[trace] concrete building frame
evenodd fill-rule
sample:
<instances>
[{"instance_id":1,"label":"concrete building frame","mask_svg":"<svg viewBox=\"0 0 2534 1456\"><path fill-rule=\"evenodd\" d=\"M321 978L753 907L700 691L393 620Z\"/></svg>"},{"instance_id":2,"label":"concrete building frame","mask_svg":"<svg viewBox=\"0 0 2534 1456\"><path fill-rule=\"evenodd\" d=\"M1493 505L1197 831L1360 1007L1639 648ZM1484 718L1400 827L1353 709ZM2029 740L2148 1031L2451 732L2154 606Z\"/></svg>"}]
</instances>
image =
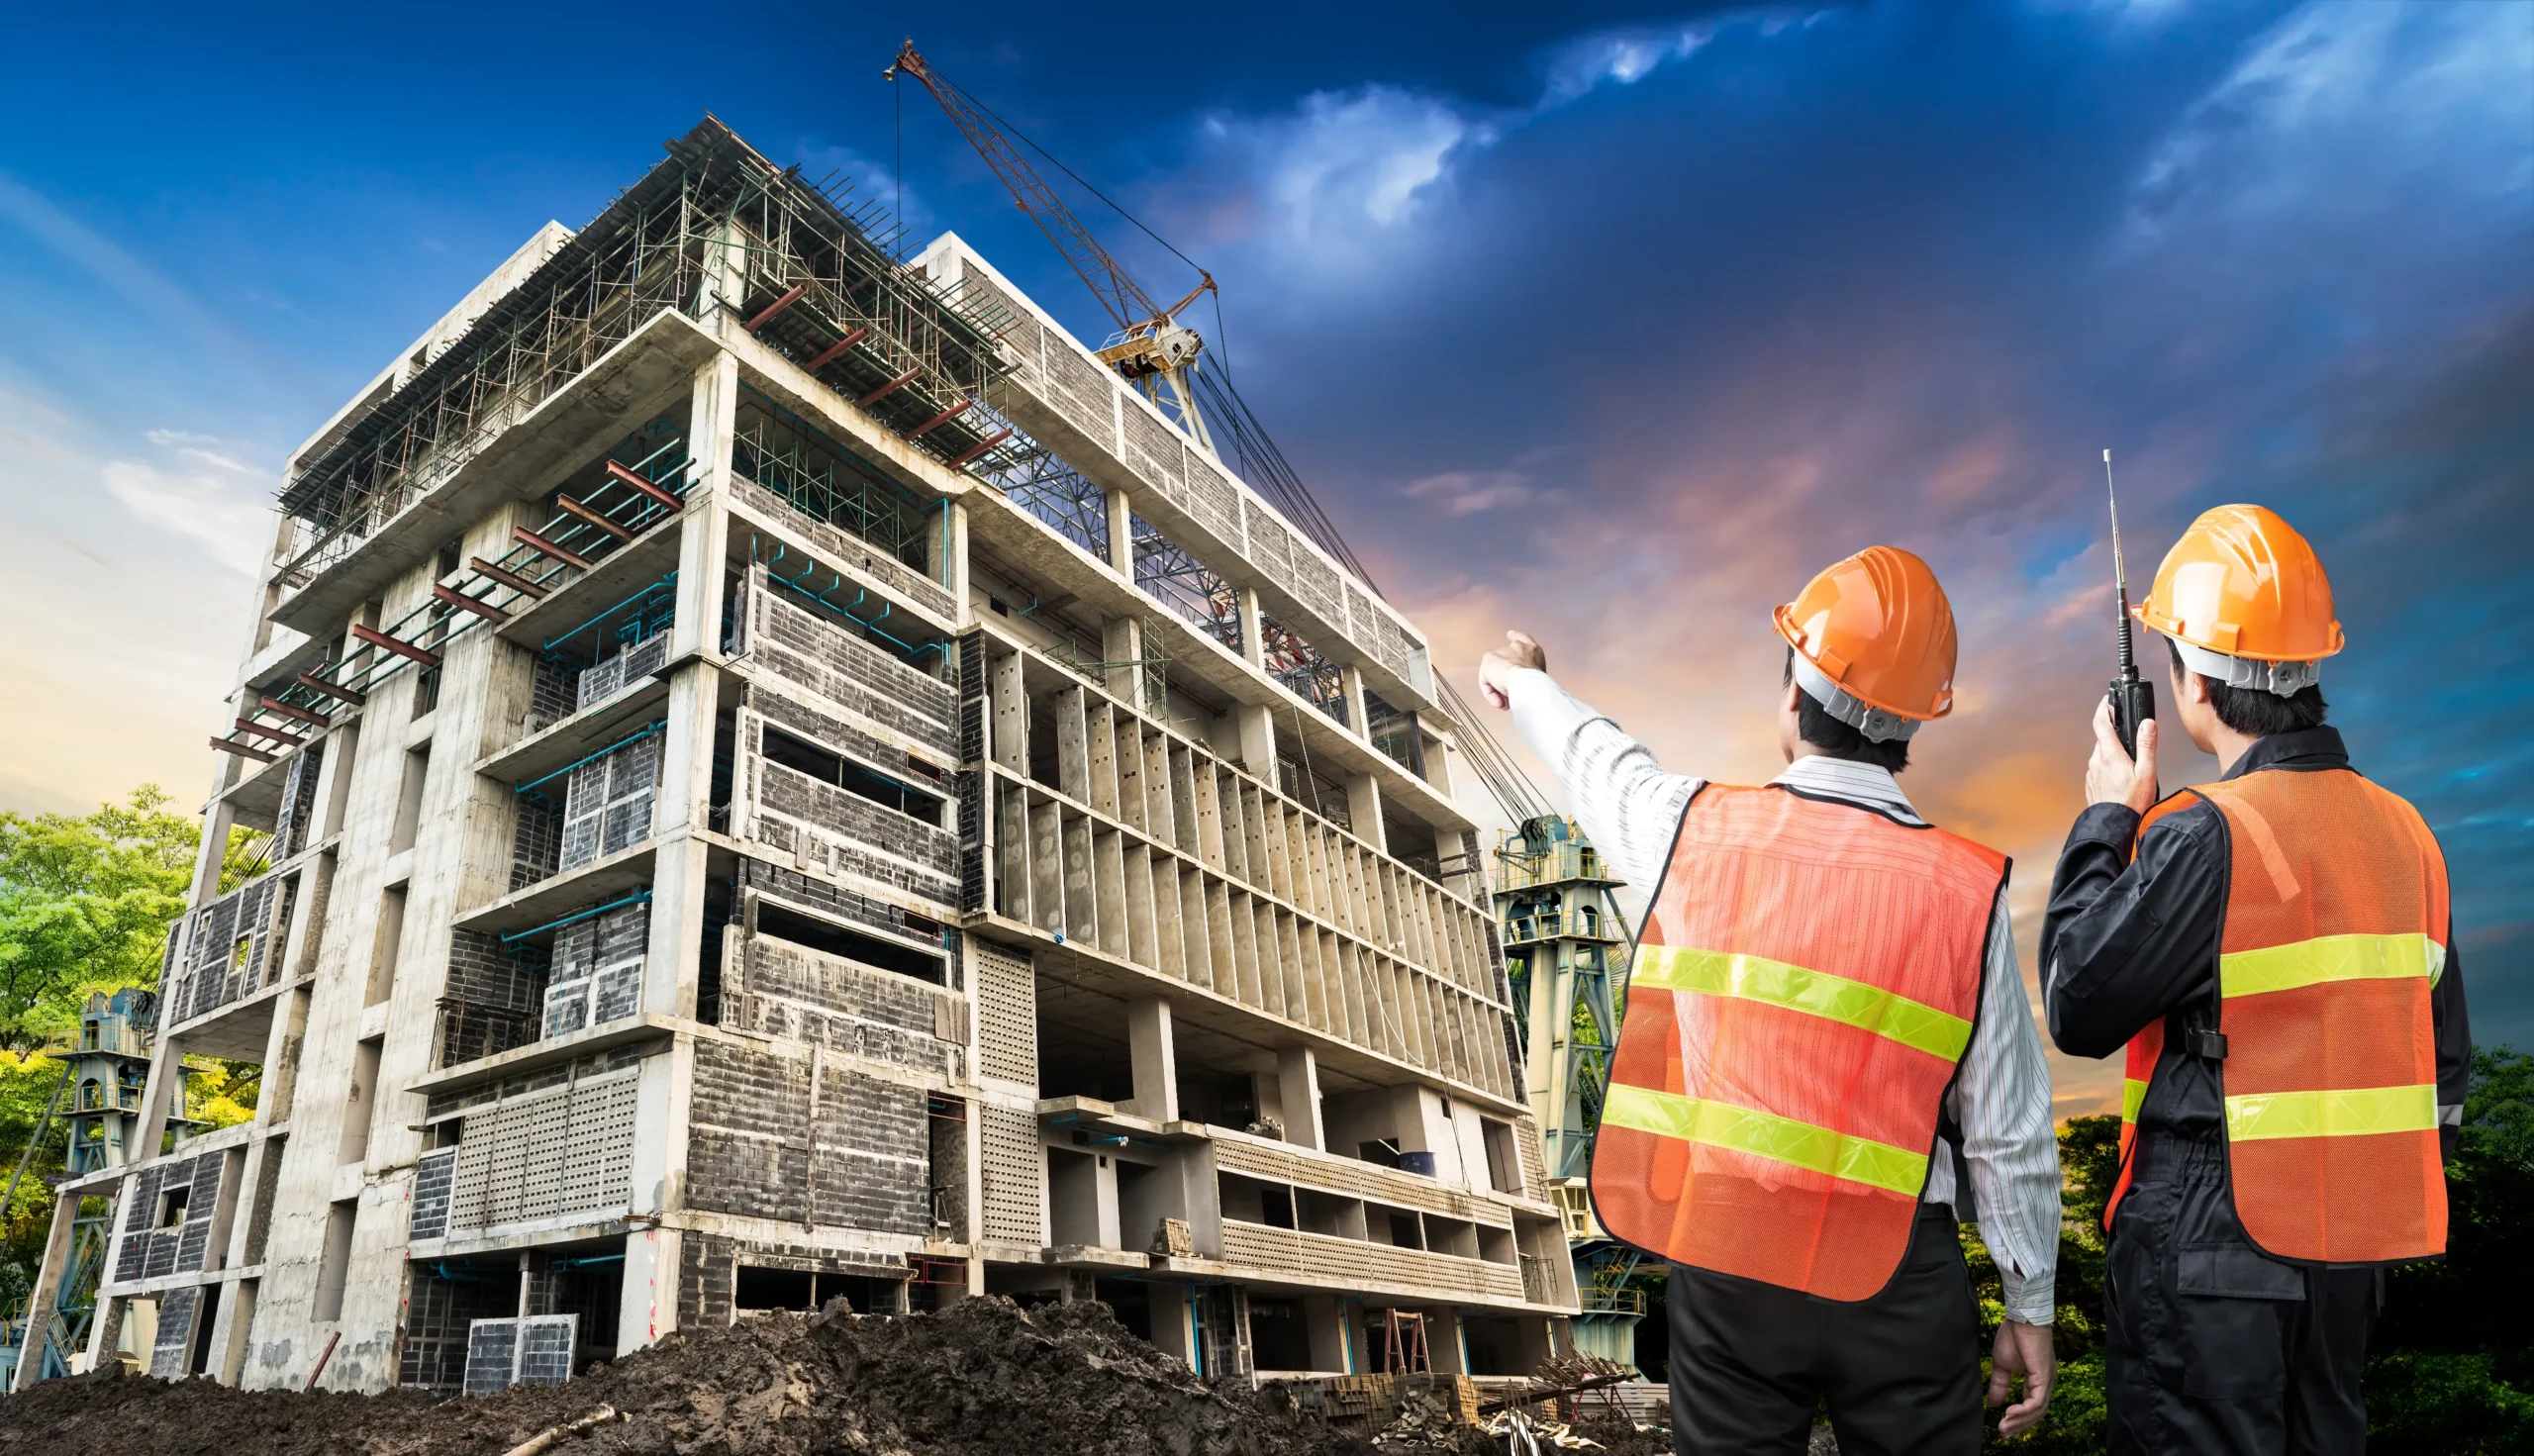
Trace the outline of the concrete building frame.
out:
<instances>
[{"instance_id":1,"label":"concrete building frame","mask_svg":"<svg viewBox=\"0 0 2534 1456\"><path fill-rule=\"evenodd\" d=\"M1111 1301L1130 1325L1209 1375L1374 1370L1386 1310L1422 1313L1436 1370L1515 1375L1570 1344L1577 1296L1532 1116L1476 824L1454 800L1460 755L1417 632L952 234L901 262L878 241L886 221L806 184L709 118L585 230L543 229L294 455L211 798L193 903L170 939L137 1160L62 1187L118 1200L91 1358L128 1316L151 1321L150 1371L265 1387L460 1389L475 1321L572 1314L583 1363L688 1328L845 1294L858 1310L909 1310L980 1294ZM252 1121L174 1141L187 1053L263 1065ZM264 873L218 895L222 845L238 826L270 836Z\"/></svg>"}]
</instances>

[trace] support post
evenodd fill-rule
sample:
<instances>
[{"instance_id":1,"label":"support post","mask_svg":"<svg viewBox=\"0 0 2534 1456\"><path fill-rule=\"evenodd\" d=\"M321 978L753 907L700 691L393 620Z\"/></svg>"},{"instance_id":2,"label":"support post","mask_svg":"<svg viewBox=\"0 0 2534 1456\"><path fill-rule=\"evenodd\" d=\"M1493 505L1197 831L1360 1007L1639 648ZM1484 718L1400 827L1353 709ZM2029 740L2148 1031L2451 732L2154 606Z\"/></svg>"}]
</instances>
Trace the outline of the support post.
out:
<instances>
[{"instance_id":1,"label":"support post","mask_svg":"<svg viewBox=\"0 0 2534 1456\"><path fill-rule=\"evenodd\" d=\"M1239 735L1239 748L1242 765L1253 774L1271 784L1277 783L1275 714L1274 706L1241 704L1234 707Z\"/></svg>"},{"instance_id":2,"label":"support post","mask_svg":"<svg viewBox=\"0 0 2534 1456\"><path fill-rule=\"evenodd\" d=\"M1353 832L1383 852L1388 853L1385 825L1381 808L1378 781L1372 774L1350 775L1347 781L1348 815Z\"/></svg>"},{"instance_id":3,"label":"support post","mask_svg":"<svg viewBox=\"0 0 2534 1456\"><path fill-rule=\"evenodd\" d=\"M1111 667L1104 671L1104 684L1111 693L1138 710L1145 708L1144 673L1141 663L1144 653L1143 624L1137 618L1121 618L1108 620L1103 627L1103 657L1107 662L1130 664Z\"/></svg>"},{"instance_id":4,"label":"support post","mask_svg":"<svg viewBox=\"0 0 2534 1456\"><path fill-rule=\"evenodd\" d=\"M1106 494L1109 557L1109 564L1131 584L1134 579L1134 564L1131 503L1129 495L1124 490L1109 489Z\"/></svg>"},{"instance_id":5,"label":"support post","mask_svg":"<svg viewBox=\"0 0 2534 1456\"><path fill-rule=\"evenodd\" d=\"M1264 670L1263 643L1260 625L1261 605L1255 587L1239 587L1237 596L1240 648L1243 657L1252 667Z\"/></svg>"},{"instance_id":6,"label":"support post","mask_svg":"<svg viewBox=\"0 0 2534 1456\"><path fill-rule=\"evenodd\" d=\"M1133 1115L1159 1122L1179 1120L1179 1112L1174 1035L1170 1003L1162 997L1147 997L1128 1004L1128 1025L1134 1095L1127 1110Z\"/></svg>"},{"instance_id":7,"label":"support post","mask_svg":"<svg viewBox=\"0 0 2534 1456\"><path fill-rule=\"evenodd\" d=\"M1319 1151L1326 1149L1315 1051L1307 1045L1282 1049L1278 1057L1280 1111L1288 1142Z\"/></svg>"}]
</instances>

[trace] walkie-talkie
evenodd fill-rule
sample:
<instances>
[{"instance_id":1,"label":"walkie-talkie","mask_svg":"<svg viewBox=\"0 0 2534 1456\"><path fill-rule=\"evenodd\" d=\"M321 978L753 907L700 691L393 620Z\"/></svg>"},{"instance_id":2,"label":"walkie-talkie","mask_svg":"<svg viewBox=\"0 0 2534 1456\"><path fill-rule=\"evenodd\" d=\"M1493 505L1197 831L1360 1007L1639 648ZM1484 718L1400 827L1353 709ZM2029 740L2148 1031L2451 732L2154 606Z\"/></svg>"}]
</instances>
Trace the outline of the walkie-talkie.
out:
<instances>
[{"instance_id":1,"label":"walkie-talkie","mask_svg":"<svg viewBox=\"0 0 2534 1456\"><path fill-rule=\"evenodd\" d=\"M2118 676L2110 682L2108 692L2115 733L2124 750L2135 757L2138 725L2155 718L2153 684L2141 678L2134 660L2133 631L2117 517L2116 491L2113 487L2110 448L2103 449L2103 456L2110 513L2118 609Z\"/></svg>"}]
</instances>

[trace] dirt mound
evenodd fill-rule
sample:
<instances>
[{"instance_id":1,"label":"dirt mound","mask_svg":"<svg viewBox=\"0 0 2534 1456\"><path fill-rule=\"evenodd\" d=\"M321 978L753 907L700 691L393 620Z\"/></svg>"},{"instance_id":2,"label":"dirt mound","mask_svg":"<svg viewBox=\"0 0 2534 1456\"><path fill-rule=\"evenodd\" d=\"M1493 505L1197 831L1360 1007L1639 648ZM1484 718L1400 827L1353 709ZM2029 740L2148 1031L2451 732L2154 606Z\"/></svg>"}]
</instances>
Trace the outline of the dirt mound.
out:
<instances>
[{"instance_id":1,"label":"dirt mound","mask_svg":"<svg viewBox=\"0 0 2534 1456\"><path fill-rule=\"evenodd\" d=\"M534 1435L609 1406L622 1417L555 1442L557 1456L1369 1456L1371 1447L1240 1386L1218 1389L1124 1330L1100 1304L1059 1305L1024 1313L1007 1300L981 1297L934 1313L857 1318L836 1303L818 1314L768 1313L726 1329L680 1333L559 1387L517 1388L491 1398L439 1401L404 1391L377 1396L244 1392L203 1381L171 1383L106 1374L49 1382L0 1401L0 1450L43 1446L59 1456L497 1456Z\"/></svg>"}]
</instances>

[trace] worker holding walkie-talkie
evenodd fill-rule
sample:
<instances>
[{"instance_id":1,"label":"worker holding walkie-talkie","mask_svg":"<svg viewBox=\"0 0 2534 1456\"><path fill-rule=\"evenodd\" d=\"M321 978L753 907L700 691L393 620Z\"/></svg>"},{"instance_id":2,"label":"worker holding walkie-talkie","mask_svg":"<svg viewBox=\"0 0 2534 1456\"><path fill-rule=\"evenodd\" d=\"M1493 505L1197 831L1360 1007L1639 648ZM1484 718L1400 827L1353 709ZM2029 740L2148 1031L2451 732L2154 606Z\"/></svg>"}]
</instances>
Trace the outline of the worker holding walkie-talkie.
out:
<instances>
[{"instance_id":1,"label":"worker holding walkie-talkie","mask_svg":"<svg viewBox=\"0 0 2534 1456\"><path fill-rule=\"evenodd\" d=\"M2202 514L2166 557L2136 620L2169 641L2171 721L2220 763L2219 781L2159 797L2154 697L2134 669L2122 574L2122 673L2096 715L2086 809L2062 849L2040 942L2049 1029L2063 1051L2093 1058L2127 1048L2119 1178L2107 1216L2106 1338L2110 1446L2114 1452L2362 1452L2367 1432L2359 1380L2388 1266L2443 1253L2447 1213L2442 1165L2459 1121L2471 1047L2441 851L2416 810L2356 772L2338 730L2326 726L2319 663L2344 645L2329 583L2308 542L2268 509L2228 505Z\"/></svg>"}]
</instances>

